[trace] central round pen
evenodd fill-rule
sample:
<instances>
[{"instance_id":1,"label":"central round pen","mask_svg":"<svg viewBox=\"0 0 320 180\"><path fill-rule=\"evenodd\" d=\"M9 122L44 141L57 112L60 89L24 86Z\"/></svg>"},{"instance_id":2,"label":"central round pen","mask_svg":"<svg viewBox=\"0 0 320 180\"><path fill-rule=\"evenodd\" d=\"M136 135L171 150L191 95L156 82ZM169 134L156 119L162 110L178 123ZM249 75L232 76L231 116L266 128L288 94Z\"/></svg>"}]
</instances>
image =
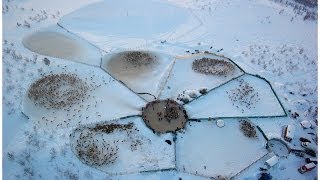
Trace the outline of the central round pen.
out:
<instances>
[{"instance_id":1,"label":"central round pen","mask_svg":"<svg viewBox=\"0 0 320 180\"><path fill-rule=\"evenodd\" d=\"M173 100L168 99L166 100L156 100L148 103L142 112L143 119L147 126L157 133L160 133L173 132L183 128L188 118L187 114L185 110L182 105L178 104L177 102Z\"/></svg>"}]
</instances>

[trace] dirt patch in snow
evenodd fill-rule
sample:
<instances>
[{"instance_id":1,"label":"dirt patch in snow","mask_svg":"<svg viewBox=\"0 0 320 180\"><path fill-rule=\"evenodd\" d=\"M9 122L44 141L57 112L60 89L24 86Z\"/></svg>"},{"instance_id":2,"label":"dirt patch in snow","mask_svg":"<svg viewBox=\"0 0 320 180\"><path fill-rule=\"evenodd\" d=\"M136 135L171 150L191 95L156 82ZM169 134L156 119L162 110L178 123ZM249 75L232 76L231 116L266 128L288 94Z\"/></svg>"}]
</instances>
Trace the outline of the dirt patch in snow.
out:
<instances>
[{"instance_id":1,"label":"dirt patch in snow","mask_svg":"<svg viewBox=\"0 0 320 180\"><path fill-rule=\"evenodd\" d=\"M22 42L25 47L34 52L37 53L44 55L60 58L67 59L79 57L84 52L84 48L76 41L65 35L57 32L44 31L42 32L37 32L30 35L24 38Z\"/></svg>"},{"instance_id":2,"label":"dirt patch in snow","mask_svg":"<svg viewBox=\"0 0 320 180\"><path fill-rule=\"evenodd\" d=\"M111 58L106 65L108 70L113 74L119 77L129 78L133 78L140 75L150 71L151 70L158 64L158 57L154 54L150 52L144 51L124 51L126 52L121 52L114 55Z\"/></svg>"},{"instance_id":3,"label":"dirt patch in snow","mask_svg":"<svg viewBox=\"0 0 320 180\"><path fill-rule=\"evenodd\" d=\"M143 110L142 115L144 120L147 125L148 126L156 132L160 133L173 132L183 128L188 118L186 112L182 106L176 102L168 99L169 100L159 100L153 101L147 104L145 108Z\"/></svg>"},{"instance_id":4,"label":"dirt patch in snow","mask_svg":"<svg viewBox=\"0 0 320 180\"><path fill-rule=\"evenodd\" d=\"M28 97L37 105L43 106L47 108L61 109L69 107L79 101L86 96L88 89L87 84L79 78L78 78L76 74L52 74L44 77L34 82L31 86L28 91Z\"/></svg>"},{"instance_id":5,"label":"dirt patch in snow","mask_svg":"<svg viewBox=\"0 0 320 180\"><path fill-rule=\"evenodd\" d=\"M233 64L227 61L222 60L218 60L204 57L204 58L194 60L192 64L192 69L196 72L203 74L210 75L220 75L218 76L233 74L233 73L235 70L235 68Z\"/></svg>"}]
</instances>

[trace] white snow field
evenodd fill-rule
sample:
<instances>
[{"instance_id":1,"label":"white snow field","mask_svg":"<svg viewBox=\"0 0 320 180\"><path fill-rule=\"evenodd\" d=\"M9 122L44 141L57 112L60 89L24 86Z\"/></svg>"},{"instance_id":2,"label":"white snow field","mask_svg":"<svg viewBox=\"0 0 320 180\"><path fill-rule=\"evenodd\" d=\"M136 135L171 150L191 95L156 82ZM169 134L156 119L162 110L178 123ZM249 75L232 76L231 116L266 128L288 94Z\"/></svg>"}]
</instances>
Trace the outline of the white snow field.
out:
<instances>
[{"instance_id":1,"label":"white snow field","mask_svg":"<svg viewBox=\"0 0 320 180\"><path fill-rule=\"evenodd\" d=\"M155 62L145 65L135 65L127 62L123 59L119 59L119 55L125 52L120 52L112 54L107 54L104 58L103 56L101 67L118 80L123 82L132 90L137 93L148 93L154 95L157 99L161 90L162 90L174 62L174 57L169 55L157 52L147 51L141 51L141 52L150 54L151 56L155 58ZM140 96L149 101L155 100L153 96L146 94L139 94ZM138 51L128 51L128 53L133 52L140 52Z\"/></svg>"},{"instance_id":2,"label":"white snow field","mask_svg":"<svg viewBox=\"0 0 320 180\"><path fill-rule=\"evenodd\" d=\"M46 28L42 29L36 32L34 32L24 38L22 42L26 48L36 53L49 56L54 57L70 60L82 63L96 66L100 66L101 60L101 55L100 50L95 47L82 39L74 35L67 32L67 31L56 25Z\"/></svg>"},{"instance_id":3,"label":"white snow field","mask_svg":"<svg viewBox=\"0 0 320 180\"><path fill-rule=\"evenodd\" d=\"M164 2L159 1L137 0L139 1L121 0L116 2L106 1L98 2L75 11L63 17L58 23L65 28L84 38L90 42L97 45L100 48L109 51L125 48L130 49L145 47L149 44L154 41L170 40L174 41L182 36L195 30L202 24L188 9L172 5Z\"/></svg>"},{"instance_id":4,"label":"white snow field","mask_svg":"<svg viewBox=\"0 0 320 180\"><path fill-rule=\"evenodd\" d=\"M192 64L195 60L203 58L210 58L215 59L219 61L226 61L232 63L231 61L226 58L212 54L205 53L203 54L198 54L182 56L178 56L176 60L167 82L162 92L161 93L160 98L170 98L176 100L179 94L183 94L183 91L188 90L200 90L201 88L205 88L208 90L212 89L245 73L234 64L234 71L225 75L219 75L203 74L196 72L192 69ZM192 80L197 79L197 82Z\"/></svg>"},{"instance_id":5,"label":"white snow field","mask_svg":"<svg viewBox=\"0 0 320 180\"><path fill-rule=\"evenodd\" d=\"M2 1L3 29L3 121L3 179L195 179L221 179L225 178L253 180L261 178L263 173L268 173L274 179L318 179L317 168L303 174L299 173L297 169L305 164L305 158L311 157L301 145L301 137L311 141L312 146L317 146L318 101L317 92L317 55L317 6L306 0L227 0L221 1L199 0L139 0L135 1L83 0L53 1L33 0L15 1ZM185 128L175 133L157 134L142 122L141 111L148 101L153 100L152 96L137 93L149 93L161 99L183 97L191 101L184 105L189 118ZM154 52L162 59L158 65L148 70L119 71L104 66L118 52L133 51ZM234 73L226 76L206 75L213 69L203 66L205 73L194 72L192 61L201 57L211 57L234 62L237 66ZM41 78L55 77L62 73L68 74L69 81L44 82L39 95L35 90L29 98L29 87ZM255 125L257 138L248 138L240 131L239 120L247 119ZM293 141L282 144L271 139L283 140L283 129L287 124L295 127ZM264 172L261 168L274 153L282 156L278 164ZM99 163L109 157L102 166L90 165L91 160ZM263 133L274 147L267 149ZM310 121L311 127L305 128L299 123ZM83 137L91 131L94 137ZM71 101L71 106L56 106L64 104ZM79 91L84 93L70 99ZM58 86L50 90L50 83ZM303 157L299 156L293 152L301 152ZM48 109L48 104L57 107ZM107 153L111 148L115 154ZM219 70L223 66L214 66ZM44 91L49 96L42 96ZM288 153L286 147L292 150Z\"/></svg>"},{"instance_id":6,"label":"white snow field","mask_svg":"<svg viewBox=\"0 0 320 180\"><path fill-rule=\"evenodd\" d=\"M222 128L218 127L214 121L203 121L197 122L189 121L187 124L184 132L178 133L176 142L177 162L177 168L181 171L208 177L212 177L217 179L221 178L225 178L229 179L268 153L265 147L266 142L261 133L257 132L257 138L248 138L240 131L239 124L239 120L235 119L227 119L224 127Z\"/></svg>"},{"instance_id":7,"label":"white snow field","mask_svg":"<svg viewBox=\"0 0 320 180\"><path fill-rule=\"evenodd\" d=\"M89 87L87 95L80 97L76 104L70 106L70 108L48 108L37 104L28 97L26 93L23 103L23 113L29 117L35 124L41 126L41 128L51 128L75 126L81 124L85 124L102 121L115 119L127 116L136 115L141 115L141 108L145 105L145 101L108 75L102 69L85 65L79 64L75 66L65 65L64 67L61 63L60 68L52 68L50 74L59 74L63 73L70 74L76 74L81 79L86 82ZM68 88L63 86L62 86L59 88ZM35 81L41 78L35 79L33 80ZM33 82L28 85L30 87ZM57 91L57 93L63 93L61 92Z\"/></svg>"},{"instance_id":8,"label":"white snow field","mask_svg":"<svg viewBox=\"0 0 320 180\"><path fill-rule=\"evenodd\" d=\"M185 105L185 109L187 110L190 119L207 118L232 117L257 117L280 116L286 116L286 115L279 101L268 83L264 80L252 75L246 74L226 84L211 91L207 94L198 98L190 103ZM233 96L239 96L239 98L234 99ZM242 83L243 81L243 85L239 85ZM236 95L239 93L241 95Z\"/></svg>"}]
</instances>

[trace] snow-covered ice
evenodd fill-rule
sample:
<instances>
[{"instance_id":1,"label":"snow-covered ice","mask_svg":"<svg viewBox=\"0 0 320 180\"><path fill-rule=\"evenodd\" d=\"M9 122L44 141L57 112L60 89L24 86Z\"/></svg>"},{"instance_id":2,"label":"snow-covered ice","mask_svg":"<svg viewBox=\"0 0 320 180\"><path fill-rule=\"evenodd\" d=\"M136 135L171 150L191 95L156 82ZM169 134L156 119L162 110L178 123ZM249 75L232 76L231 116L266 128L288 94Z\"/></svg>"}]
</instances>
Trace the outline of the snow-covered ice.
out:
<instances>
[{"instance_id":1,"label":"snow-covered ice","mask_svg":"<svg viewBox=\"0 0 320 180\"><path fill-rule=\"evenodd\" d=\"M54 26L48 27L32 33L24 38L22 42L26 48L36 53L49 56L54 57L70 60L82 63L96 66L100 66L101 60L101 55L100 50L82 39L68 32L60 27L56 25Z\"/></svg>"},{"instance_id":2,"label":"snow-covered ice","mask_svg":"<svg viewBox=\"0 0 320 180\"><path fill-rule=\"evenodd\" d=\"M149 54L153 57L155 57L155 62L148 65L142 65L139 67L130 63L122 62L120 58L117 59L118 53L111 54L107 54L102 61L101 67L109 73L115 78L120 81L126 84L132 90L137 93L148 93L153 95L143 94L139 94L140 96L149 101L154 100L154 95L157 99L167 79L170 71L174 62L174 57L166 54L156 52L148 51L140 51ZM141 52L139 51L128 51L131 52ZM123 58L122 61L126 61ZM119 52L120 53L124 52Z\"/></svg>"},{"instance_id":3,"label":"snow-covered ice","mask_svg":"<svg viewBox=\"0 0 320 180\"><path fill-rule=\"evenodd\" d=\"M73 12L63 17L58 23L65 28L88 40L90 42L107 51L121 49L123 48L130 49L145 47L153 41L171 40L173 41L186 34L193 31L201 24L198 20L188 9L169 4L164 2L158 1L138 0L140 1L121 0L115 2L107 1L103 1L96 3L90 5Z\"/></svg>"}]
</instances>

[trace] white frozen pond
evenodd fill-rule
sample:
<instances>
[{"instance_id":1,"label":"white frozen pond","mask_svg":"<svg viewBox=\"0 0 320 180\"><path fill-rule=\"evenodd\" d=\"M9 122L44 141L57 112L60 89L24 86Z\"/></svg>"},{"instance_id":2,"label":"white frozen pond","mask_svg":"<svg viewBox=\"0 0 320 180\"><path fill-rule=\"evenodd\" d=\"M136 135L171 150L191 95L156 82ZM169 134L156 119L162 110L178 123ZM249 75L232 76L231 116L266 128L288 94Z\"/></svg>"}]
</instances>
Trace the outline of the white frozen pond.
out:
<instances>
[{"instance_id":1,"label":"white frozen pond","mask_svg":"<svg viewBox=\"0 0 320 180\"><path fill-rule=\"evenodd\" d=\"M126 0L120 0L118 1L104 1L96 3L90 5L75 11L63 17L58 23L69 30L83 37L103 49L108 50L117 46L125 48L134 48L138 46L145 46L150 41L159 40L173 40L184 34L193 30L200 23L191 14L187 9L180 7L157 1L140 0L136 1Z\"/></svg>"},{"instance_id":2,"label":"white frozen pond","mask_svg":"<svg viewBox=\"0 0 320 180\"><path fill-rule=\"evenodd\" d=\"M56 26L52 26L47 28L34 32L28 35L24 38L22 42L25 47L33 52L48 56L69 60L82 63L96 66L100 66L101 59L101 55L100 50L82 39L68 32L60 27Z\"/></svg>"}]
</instances>

